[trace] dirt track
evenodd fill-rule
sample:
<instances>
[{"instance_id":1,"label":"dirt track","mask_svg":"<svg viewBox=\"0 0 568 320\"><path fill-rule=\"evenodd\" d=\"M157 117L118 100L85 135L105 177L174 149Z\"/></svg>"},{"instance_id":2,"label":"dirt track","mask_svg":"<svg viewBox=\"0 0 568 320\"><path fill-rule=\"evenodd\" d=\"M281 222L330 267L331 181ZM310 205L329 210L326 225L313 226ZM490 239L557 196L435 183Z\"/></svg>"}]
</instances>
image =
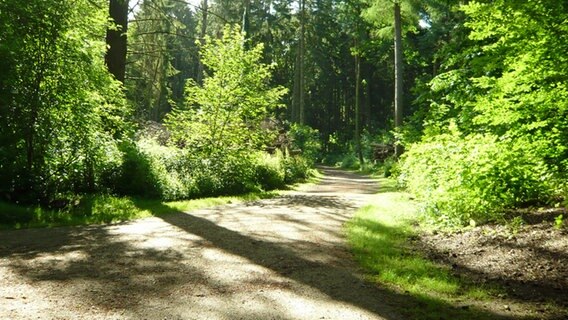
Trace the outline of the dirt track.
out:
<instances>
[{"instance_id":1,"label":"dirt track","mask_svg":"<svg viewBox=\"0 0 568 320\"><path fill-rule=\"evenodd\" d=\"M331 169L324 169L326 175L321 184L302 191L293 191L276 198L245 204L235 204L187 213L180 213L114 225L13 231L0 231L0 319L346 319L398 319L386 301L393 301L393 294L364 283L344 241L342 226L358 207L366 203L378 187L371 179Z\"/></svg>"}]
</instances>

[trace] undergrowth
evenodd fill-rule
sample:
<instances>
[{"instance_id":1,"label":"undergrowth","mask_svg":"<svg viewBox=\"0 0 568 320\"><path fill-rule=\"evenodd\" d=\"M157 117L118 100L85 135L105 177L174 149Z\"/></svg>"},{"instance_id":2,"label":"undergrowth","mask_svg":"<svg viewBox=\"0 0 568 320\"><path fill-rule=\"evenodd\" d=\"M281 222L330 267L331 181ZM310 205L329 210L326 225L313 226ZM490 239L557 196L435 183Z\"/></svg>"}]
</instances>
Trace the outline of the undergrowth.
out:
<instances>
[{"instance_id":1,"label":"undergrowth","mask_svg":"<svg viewBox=\"0 0 568 320\"><path fill-rule=\"evenodd\" d=\"M163 202L159 200L143 199L128 197L120 197L105 195L86 196L78 199L67 207L62 209L48 209L40 207L26 207L0 201L0 229L14 229L44 227L48 227L113 223L184 211L188 211L220 205L269 198L275 196L276 192L258 192L235 196L214 197L180 201Z\"/></svg>"},{"instance_id":2,"label":"undergrowth","mask_svg":"<svg viewBox=\"0 0 568 320\"><path fill-rule=\"evenodd\" d=\"M396 291L404 292L419 302L417 307L407 309L410 318L417 319L468 319L485 318L483 311L472 308L467 310L453 307L457 301L467 300L471 301L488 299L494 289L475 286L466 280L457 277L452 274L449 267L439 264L428 259L411 247L410 238L417 236L414 223L419 217L418 206L410 199L410 195L396 190L396 181L383 178L379 181L382 186L373 203L360 209L352 220L347 224L347 236L356 258L367 271L371 280Z\"/></svg>"}]
</instances>

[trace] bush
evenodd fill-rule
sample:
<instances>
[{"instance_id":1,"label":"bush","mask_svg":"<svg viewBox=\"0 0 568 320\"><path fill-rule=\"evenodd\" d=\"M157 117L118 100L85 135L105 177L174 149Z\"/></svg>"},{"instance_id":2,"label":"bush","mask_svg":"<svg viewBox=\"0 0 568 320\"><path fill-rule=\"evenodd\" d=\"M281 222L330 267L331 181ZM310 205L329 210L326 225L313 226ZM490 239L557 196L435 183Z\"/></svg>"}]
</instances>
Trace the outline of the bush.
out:
<instances>
[{"instance_id":1,"label":"bush","mask_svg":"<svg viewBox=\"0 0 568 320\"><path fill-rule=\"evenodd\" d=\"M283 164L283 158L280 153L276 153L276 155L271 155L263 153L259 153L256 157L256 163L255 167L256 175L256 180L260 186L264 190L272 190L284 187L285 183L286 173Z\"/></svg>"},{"instance_id":2,"label":"bush","mask_svg":"<svg viewBox=\"0 0 568 320\"><path fill-rule=\"evenodd\" d=\"M122 144L123 160L121 164L106 172L105 181L110 190L121 195L168 200L190 199L198 197L241 194L261 190L271 190L284 187L288 183L293 183L307 178L310 170L310 162L299 156L283 158L281 154L271 155L261 152L251 154L233 150L229 152L208 154L161 145L153 139L143 138L137 142Z\"/></svg>"},{"instance_id":3,"label":"bush","mask_svg":"<svg viewBox=\"0 0 568 320\"><path fill-rule=\"evenodd\" d=\"M476 134L463 138L456 132L437 136L429 140L412 145L401 160L401 172L400 179L425 205L425 210L433 220L444 224L457 225L468 223L471 219L481 222L498 219L505 209L531 202L549 198L553 192L549 180L550 175L544 162L529 142L522 140L500 139L492 135Z\"/></svg>"},{"instance_id":4,"label":"bush","mask_svg":"<svg viewBox=\"0 0 568 320\"><path fill-rule=\"evenodd\" d=\"M292 142L292 148L301 150L303 158L313 164L318 160L320 156L321 146L318 130L312 128L308 126L294 123L291 127L289 132Z\"/></svg>"},{"instance_id":5,"label":"bush","mask_svg":"<svg viewBox=\"0 0 568 320\"><path fill-rule=\"evenodd\" d=\"M178 149L159 145L158 143L151 139L142 139L135 143L132 142L124 143L121 147L123 154L123 161L120 167L108 172L105 180L110 181L111 189L119 194L149 198L157 198L165 200L174 200L188 197L193 191L192 181L188 178L187 172L183 170L186 168L184 154Z\"/></svg>"},{"instance_id":6,"label":"bush","mask_svg":"<svg viewBox=\"0 0 568 320\"><path fill-rule=\"evenodd\" d=\"M285 178L284 180L286 184L296 183L297 182L302 181L308 178L311 166L307 160L302 157L295 156L293 157L288 157L283 159L283 163L285 170Z\"/></svg>"},{"instance_id":7,"label":"bush","mask_svg":"<svg viewBox=\"0 0 568 320\"><path fill-rule=\"evenodd\" d=\"M351 153L348 154L343 156L340 166L343 169L358 169L360 168L360 164L359 160L355 154Z\"/></svg>"}]
</instances>

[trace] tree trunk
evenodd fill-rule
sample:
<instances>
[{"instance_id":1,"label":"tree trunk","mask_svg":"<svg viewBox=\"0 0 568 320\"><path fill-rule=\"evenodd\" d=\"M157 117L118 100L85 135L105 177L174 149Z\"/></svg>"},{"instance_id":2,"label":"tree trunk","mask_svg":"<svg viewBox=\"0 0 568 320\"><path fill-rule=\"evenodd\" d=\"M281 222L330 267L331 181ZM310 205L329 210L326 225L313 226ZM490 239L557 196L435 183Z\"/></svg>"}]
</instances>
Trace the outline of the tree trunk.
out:
<instances>
[{"instance_id":1,"label":"tree trunk","mask_svg":"<svg viewBox=\"0 0 568 320\"><path fill-rule=\"evenodd\" d=\"M105 60L109 72L119 81L124 82L126 66L127 46L127 36L126 34L128 26L128 14L129 4L127 0L110 0L109 5L109 13L110 17L116 25L116 30L107 29L106 42L108 48L106 53Z\"/></svg>"},{"instance_id":2,"label":"tree trunk","mask_svg":"<svg viewBox=\"0 0 568 320\"><path fill-rule=\"evenodd\" d=\"M395 2L394 7L394 25L395 33L394 37L395 57L395 129L397 132L401 129L403 113L403 84L402 45L401 17L400 6L400 2ZM403 149L398 138L395 142L395 156L398 157L403 153Z\"/></svg>"},{"instance_id":3,"label":"tree trunk","mask_svg":"<svg viewBox=\"0 0 568 320\"><path fill-rule=\"evenodd\" d=\"M360 52L357 52L355 56L355 69L356 73L355 78L355 135L355 141L357 152L361 167L363 166L364 162L361 143L361 108L360 97L361 71L361 63ZM358 41L356 40L355 46L359 51Z\"/></svg>"},{"instance_id":4,"label":"tree trunk","mask_svg":"<svg viewBox=\"0 0 568 320\"><path fill-rule=\"evenodd\" d=\"M200 34L200 42L203 46L204 43L207 29L208 13L208 0L203 0L201 9L202 13L202 18ZM197 75L196 80L198 84L202 84L203 80L204 72L204 67L200 57L199 56Z\"/></svg>"},{"instance_id":5,"label":"tree trunk","mask_svg":"<svg viewBox=\"0 0 568 320\"><path fill-rule=\"evenodd\" d=\"M250 38L250 12L251 4L250 0L244 0L243 20L242 23L242 30L245 35L246 39Z\"/></svg>"},{"instance_id":6,"label":"tree trunk","mask_svg":"<svg viewBox=\"0 0 568 320\"><path fill-rule=\"evenodd\" d=\"M305 124L305 72L304 68L305 50L305 0L300 0L300 41L299 48L300 52L299 71L299 124Z\"/></svg>"}]
</instances>

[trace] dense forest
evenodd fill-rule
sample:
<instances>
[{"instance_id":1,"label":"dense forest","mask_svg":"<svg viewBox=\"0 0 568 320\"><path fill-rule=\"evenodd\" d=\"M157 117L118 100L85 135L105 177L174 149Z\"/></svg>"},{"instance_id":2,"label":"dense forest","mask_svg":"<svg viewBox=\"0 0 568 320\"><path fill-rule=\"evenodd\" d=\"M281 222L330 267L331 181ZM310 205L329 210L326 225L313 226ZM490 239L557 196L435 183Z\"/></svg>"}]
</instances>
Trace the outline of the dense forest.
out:
<instances>
[{"instance_id":1,"label":"dense forest","mask_svg":"<svg viewBox=\"0 0 568 320\"><path fill-rule=\"evenodd\" d=\"M561 205L566 198L568 154L568 11L566 2L554 0L240 0L134 0L0 0L0 197L4 202L60 208L68 205L81 195L104 194L171 200L275 189L306 178L313 164L323 163L351 168L375 168L393 176L423 203L425 212L437 223L453 226L499 219L506 209L534 204Z\"/></svg>"}]
</instances>

